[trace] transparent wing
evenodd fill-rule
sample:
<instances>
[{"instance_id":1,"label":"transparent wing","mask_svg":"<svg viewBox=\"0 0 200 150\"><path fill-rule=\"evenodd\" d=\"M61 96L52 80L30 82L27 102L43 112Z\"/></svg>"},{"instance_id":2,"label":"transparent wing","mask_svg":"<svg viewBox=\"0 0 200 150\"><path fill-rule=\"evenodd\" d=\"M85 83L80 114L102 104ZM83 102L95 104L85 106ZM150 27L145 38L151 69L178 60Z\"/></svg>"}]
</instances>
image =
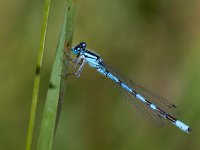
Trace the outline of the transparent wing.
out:
<instances>
[{"instance_id":1,"label":"transparent wing","mask_svg":"<svg viewBox=\"0 0 200 150\"><path fill-rule=\"evenodd\" d=\"M105 68L108 71L118 78L120 80L125 83L130 87L135 90L135 92L139 93L149 101L152 103L153 103L158 107L169 114L174 115L176 111L177 107L169 101L165 99L159 95L146 88L145 88L138 83L130 80L128 78L121 74L116 71L116 70L109 66L104 62L102 64ZM117 84L116 84L123 92L123 93L126 97L126 99L128 102L141 117L152 124L159 126L163 126L166 122L166 119L161 116L158 112L154 111L147 106L147 105L140 101L135 99L135 97L131 94L122 88Z\"/></svg>"},{"instance_id":2,"label":"transparent wing","mask_svg":"<svg viewBox=\"0 0 200 150\"><path fill-rule=\"evenodd\" d=\"M149 109L149 107L140 101L135 99L134 96L122 88L119 89L122 90L123 95L127 98L125 99L130 105L134 110L139 117L143 119L147 122L151 124L159 127L163 127L166 123L166 120L156 112L151 109ZM118 87L120 87L119 85Z\"/></svg>"},{"instance_id":3,"label":"transparent wing","mask_svg":"<svg viewBox=\"0 0 200 150\"><path fill-rule=\"evenodd\" d=\"M168 113L168 114L175 115L177 112L177 106L173 104L169 101L167 100L163 97L144 87L140 84L138 82L134 82L130 80L129 83L136 91L142 95L147 99L151 101L151 102L155 104L164 111Z\"/></svg>"}]
</instances>

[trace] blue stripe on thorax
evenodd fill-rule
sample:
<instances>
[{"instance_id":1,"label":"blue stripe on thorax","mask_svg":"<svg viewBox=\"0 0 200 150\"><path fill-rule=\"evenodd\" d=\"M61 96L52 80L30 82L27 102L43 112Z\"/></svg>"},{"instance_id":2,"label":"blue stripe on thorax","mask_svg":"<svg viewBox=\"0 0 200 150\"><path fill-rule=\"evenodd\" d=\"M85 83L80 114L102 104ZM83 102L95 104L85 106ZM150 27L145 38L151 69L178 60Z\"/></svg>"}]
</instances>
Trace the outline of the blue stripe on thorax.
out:
<instances>
[{"instance_id":1,"label":"blue stripe on thorax","mask_svg":"<svg viewBox=\"0 0 200 150\"><path fill-rule=\"evenodd\" d=\"M86 57L97 59L101 58L100 57L99 55L95 53L88 50L84 50L82 53L82 55L84 55Z\"/></svg>"}]
</instances>

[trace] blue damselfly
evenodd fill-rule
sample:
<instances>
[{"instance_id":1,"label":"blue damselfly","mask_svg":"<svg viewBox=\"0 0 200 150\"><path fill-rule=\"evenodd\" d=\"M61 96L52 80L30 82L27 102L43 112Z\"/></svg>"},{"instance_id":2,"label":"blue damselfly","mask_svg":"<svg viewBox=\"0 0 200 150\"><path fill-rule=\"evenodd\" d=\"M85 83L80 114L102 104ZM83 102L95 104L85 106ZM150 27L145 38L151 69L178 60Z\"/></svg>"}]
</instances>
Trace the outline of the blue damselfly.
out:
<instances>
[{"instance_id":1,"label":"blue damselfly","mask_svg":"<svg viewBox=\"0 0 200 150\"><path fill-rule=\"evenodd\" d=\"M128 101L144 118L149 118L154 122L161 125L164 124L165 120L170 122L183 131L187 133L189 133L192 131L190 127L173 116L173 110L176 109L176 106L170 102L158 95L146 89L142 86L139 84L128 79L124 76L120 74L111 67L107 65L99 55L91 51L86 49L86 44L85 42L81 42L73 48L71 49L74 54L76 57L73 61L75 64L74 68L78 68L77 72L73 73L74 74L78 77L79 77L82 71L84 64L88 62L89 66L95 69L100 73L113 81L124 93L125 94Z\"/></svg>"}]
</instances>

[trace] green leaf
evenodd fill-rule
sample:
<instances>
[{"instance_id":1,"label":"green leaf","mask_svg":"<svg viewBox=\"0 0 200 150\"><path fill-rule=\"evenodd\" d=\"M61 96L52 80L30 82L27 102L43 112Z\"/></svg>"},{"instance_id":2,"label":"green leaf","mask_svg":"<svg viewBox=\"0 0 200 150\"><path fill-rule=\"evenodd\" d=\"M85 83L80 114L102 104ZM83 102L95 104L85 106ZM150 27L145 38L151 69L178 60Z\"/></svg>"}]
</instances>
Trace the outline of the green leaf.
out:
<instances>
[{"instance_id":1,"label":"green leaf","mask_svg":"<svg viewBox=\"0 0 200 150\"><path fill-rule=\"evenodd\" d=\"M56 126L56 120L58 120L59 115L57 115L60 111L58 110L62 107L59 106L60 103L61 105L64 98L65 83L65 79L61 77L63 73L66 73L66 69L64 66L63 60L61 58L65 59L64 51L66 51L70 49L73 35L73 31L76 1L72 0L68 0L67 3L66 12L60 37L58 45L56 52L56 57L53 66L50 79L50 83L47 95L47 97L44 110L43 118L39 138L37 150L51 150Z\"/></svg>"},{"instance_id":2,"label":"green leaf","mask_svg":"<svg viewBox=\"0 0 200 150\"><path fill-rule=\"evenodd\" d=\"M41 34L40 49L38 55L38 60L37 60L35 76L34 83L32 99L31 109L30 113L30 117L28 130L26 144L26 150L30 150L33 138L33 134L35 123L35 119L37 107L38 97L39 91L40 79L41 75L40 72L42 64L43 59L43 55L45 46L46 38L47 28L49 15L49 11L51 0L46 0L45 3L44 10L44 14L42 28Z\"/></svg>"}]
</instances>

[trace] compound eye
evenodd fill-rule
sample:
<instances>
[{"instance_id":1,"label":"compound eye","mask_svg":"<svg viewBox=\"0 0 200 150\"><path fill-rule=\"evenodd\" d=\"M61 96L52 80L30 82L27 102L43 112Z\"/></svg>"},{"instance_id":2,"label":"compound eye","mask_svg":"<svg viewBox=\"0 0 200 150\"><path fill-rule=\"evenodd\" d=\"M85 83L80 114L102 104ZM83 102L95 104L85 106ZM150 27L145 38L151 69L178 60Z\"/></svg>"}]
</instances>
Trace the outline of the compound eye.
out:
<instances>
[{"instance_id":1,"label":"compound eye","mask_svg":"<svg viewBox=\"0 0 200 150\"><path fill-rule=\"evenodd\" d=\"M84 42L82 42L81 45L84 49L86 47L86 43Z\"/></svg>"},{"instance_id":2,"label":"compound eye","mask_svg":"<svg viewBox=\"0 0 200 150\"><path fill-rule=\"evenodd\" d=\"M74 49L73 52L76 56L78 53L79 53L77 49Z\"/></svg>"}]
</instances>

